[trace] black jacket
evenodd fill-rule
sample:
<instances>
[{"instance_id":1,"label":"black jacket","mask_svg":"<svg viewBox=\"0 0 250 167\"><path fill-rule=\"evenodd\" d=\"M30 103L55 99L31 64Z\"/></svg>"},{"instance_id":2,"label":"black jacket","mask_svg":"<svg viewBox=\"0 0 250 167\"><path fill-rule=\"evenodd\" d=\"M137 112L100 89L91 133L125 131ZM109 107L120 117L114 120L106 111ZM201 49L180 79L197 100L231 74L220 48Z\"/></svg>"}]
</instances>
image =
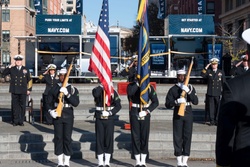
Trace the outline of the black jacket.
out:
<instances>
[{"instance_id":1,"label":"black jacket","mask_svg":"<svg viewBox=\"0 0 250 167\"><path fill-rule=\"evenodd\" d=\"M19 71L15 65L14 67L8 68L8 67L3 71L3 75L5 76L10 74L10 79L11 77L9 91L10 93L19 94L27 94L27 90L31 91L32 89L32 81L29 70L24 66L23 65Z\"/></svg>"},{"instance_id":2,"label":"black jacket","mask_svg":"<svg viewBox=\"0 0 250 167\"><path fill-rule=\"evenodd\" d=\"M107 109L109 108L106 108L106 111L110 112L113 114L109 116L108 119L114 119L117 112L119 112L121 108L121 101L119 96L117 92L114 89L114 94L111 99L111 105L110 107L114 108L110 110ZM92 94L94 98L96 108L97 107L102 107L103 109L103 87L99 86L97 87L96 87L92 90ZM95 118L101 118L102 112L104 110L96 110L95 113Z\"/></svg>"},{"instance_id":3,"label":"black jacket","mask_svg":"<svg viewBox=\"0 0 250 167\"><path fill-rule=\"evenodd\" d=\"M245 68L241 65L242 66L235 67L237 66L233 66L233 67L230 71L230 75L237 76L239 76L243 74L248 71L249 71L249 67L247 71L243 69Z\"/></svg>"},{"instance_id":4,"label":"black jacket","mask_svg":"<svg viewBox=\"0 0 250 167\"><path fill-rule=\"evenodd\" d=\"M207 70L203 69L201 73L201 75L203 78L207 78L207 95L210 96L220 96L222 91L223 85L223 84L225 81L225 75L223 71L219 69L217 69L216 73L214 72L210 69Z\"/></svg>"},{"instance_id":5,"label":"black jacket","mask_svg":"<svg viewBox=\"0 0 250 167\"><path fill-rule=\"evenodd\" d=\"M173 106L174 108L174 116L177 116L178 114L179 106L176 101L181 96L182 90L179 86L175 85L174 86L170 88L165 99L165 104L166 108L171 109ZM189 88L191 92L188 94L186 94L186 102L189 102L195 105L199 104L198 103L198 96L197 96L195 88L191 85L188 85ZM187 106L186 107L186 111L184 112L191 112L192 110L192 109L191 105Z\"/></svg>"},{"instance_id":6,"label":"black jacket","mask_svg":"<svg viewBox=\"0 0 250 167\"><path fill-rule=\"evenodd\" d=\"M58 78L55 74L52 81L52 79L50 74L45 74L45 75L40 77L39 75L39 80L43 82L45 82L46 86L44 91L44 95L48 95L49 90L56 84L59 82Z\"/></svg>"},{"instance_id":7,"label":"black jacket","mask_svg":"<svg viewBox=\"0 0 250 167\"><path fill-rule=\"evenodd\" d=\"M216 161L218 165L235 167L246 166L250 165L250 125L250 103L249 99L250 91L249 87L250 83L250 72L245 73L245 74L229 80L224 84L222 98L220 106L218 121L216 141Z\"/></svg>"},{"instance_id":8,"label":"black jacket","mask_svg":"<svg viewBox=\"0 0 250 167\"><path fill-rule=\"evenodd\" d=\"M136 82L134 82L130 83L127 87L127 92L128 100L133 103L138 104L140 104L140 88L141 87L137 86ZM149 93L149 100L151 100L151 102L147 108L142 108L144 109L142 110L147 110L147 109L151 112L153 112L153 111L159 104L158 98L155 90L153 86L151 85L150 84ZM139 113L133 112L133 111L129 113L133 115L136 115ZM136 108L134 108L132 107L132 110Z\"/></svg>"}]
</instances>

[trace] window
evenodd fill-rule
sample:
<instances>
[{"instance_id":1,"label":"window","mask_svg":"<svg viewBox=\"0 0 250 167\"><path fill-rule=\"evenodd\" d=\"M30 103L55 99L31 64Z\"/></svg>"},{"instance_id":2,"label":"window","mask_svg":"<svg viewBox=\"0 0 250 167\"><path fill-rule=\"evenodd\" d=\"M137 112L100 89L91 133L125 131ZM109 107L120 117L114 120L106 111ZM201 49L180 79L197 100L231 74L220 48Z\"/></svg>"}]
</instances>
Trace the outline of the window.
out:
<instances>
[{"instance_id":1,"label":"window","mask_svg":"<svg viewBox=\"0 0 250 167\"><path fill-rule=\"evenodd\" d=\"M245 0L237 0L236 3L236 7L238 7L244 4L245 2Z\"/></svg>"},{"instance_id":2,"label":"window","mask_svg":"<svg viewBox=\"0 0 250 167\"><path fill-rule=\"evenodd\" d=\"M3 9L2 12L2 22L9 22L10 20L10 10L8 9Z\"/></svg>"},{"instance_id":3,"label":"window","mask_svg":"<svg viewBox=\"0 0 250 167\"><path fill-rule=\"evenodd\" d=\"M206 14L215 14L215 7L214 2L207 2L206 9Z\"/></svg>"},{"instance_id":4,"label":"window","mask_svg":"<svg viewBox=\"0 0 250 167\"><path fill-rule=\"evenodd\" d=\"M73 8L74 7L67 7L66 11L68 12L72 12Z\"/></svg>"},{"instance_id":5,"label":"window","mask_svg":"<svg viewBox=\"0 0 250 167\"><path fill-rule=\"evenodd\" d=\"M225 3L225 12L230 11L228 10L232 10L233 6L233 0L226 0Z\"/></svg>"},{"instance_id":6,"label":"window","mask_svg":"<svg viewBox=\"0 0 250 167\"><path fill-rule=\"evenodd\" d=\"M227 27L227 31L231 36L233 33L233 24L228 24Z\"/></svg>"},{"instance_id":7,"label":"window","mask_svg":"<svg viewBox=\"0 0 250 167\"><path fill-rule=\"evenodd\" d=\"M238 23L239 28L238 37L241 38L243 37L241 36L243 32L246 28L246 22L244 18L243 20L239 20Z\"/></svg>"},{"instance_id":8,"label":"window","mask_svg":"<svg viewBox=\"0 0 250 167\"><path fill-rule=\"evenodd\" d=\"M73 0L67 0L67 4L73 4Z\"/></svg>"},{"instance_id":9,"label":"window","mask_svg":"<svg viewBox=\"0 0 250 167\"><path fill-rule=\"evenodd\" d=\"M5 42L9 42L10 40L10 31L8 30L3 30L2 33L2 41Z\"/></svg>"}]
</instances>

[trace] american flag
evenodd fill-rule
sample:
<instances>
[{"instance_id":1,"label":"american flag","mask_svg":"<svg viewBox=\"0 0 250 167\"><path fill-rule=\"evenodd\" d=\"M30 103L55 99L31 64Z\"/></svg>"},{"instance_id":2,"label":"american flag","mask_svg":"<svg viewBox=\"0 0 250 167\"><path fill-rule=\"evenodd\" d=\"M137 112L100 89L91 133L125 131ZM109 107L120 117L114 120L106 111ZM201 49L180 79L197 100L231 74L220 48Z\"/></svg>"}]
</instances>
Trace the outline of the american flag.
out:
<instances>
[{"instance_id":1,"label":"american flag","mask_svg":"<svg viewBox=\"0 0 250 167\"><path fill-rule=\"evenodd\" d=\"M103 86L106 94L106 102L107 106L110 106L111 101L111 97L113 93L114 89L113 87L111 71L110 54L110 48L109 33L108 35L109 29L109 15L108 4L108 0L103 0L102 9L100 14L99 23L96 34L94 44L92 50L91 59L90 57L89 71L93 72L96 74Z\"/></svg>"}]
</instances>

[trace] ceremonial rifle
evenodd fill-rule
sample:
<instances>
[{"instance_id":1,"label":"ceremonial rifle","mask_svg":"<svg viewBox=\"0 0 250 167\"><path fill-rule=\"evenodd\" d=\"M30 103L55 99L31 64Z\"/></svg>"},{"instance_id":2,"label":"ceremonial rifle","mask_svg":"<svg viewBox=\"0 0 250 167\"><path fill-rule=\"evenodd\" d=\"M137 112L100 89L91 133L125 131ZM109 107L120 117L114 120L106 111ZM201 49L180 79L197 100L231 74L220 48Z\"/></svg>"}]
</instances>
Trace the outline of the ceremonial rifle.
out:
<instances>
[{"instance_id":1,"label":"ceremonial rifle","mask_svg":"<svg viewBox=\"0 0 250 167\"><path fill-rule=\"evenodd\" d=\"M185 78L184 85L185 85L187 86L189 82L190 78L191 70L192 70L193 62L194 57L193 56L189 67L188 72L186 76L186 80ZM179 107L178 114L180 116L184 116L185 112L186 103L181 103ZM186 94L187 93L183 90L181 94L181 98L185 98Z\"/></svg>"},{"instance_id":2,"label":"ceremonial rifle","mask_svg":"<svg viewBox=\"0 0 250 167\"><path fill-rule=\"evenodd\" d=\"M61 117L62 112L64 104L63 105L63 100L64 94L65 93L61 92L59 94L58 101L59 99L58 105L56 109L56 111L58 115L58 117ZM65 75L64 80L62 84L62 87L66 87L68 82L70 73L72 69L74 61L74 58L73 58L67 72L66 77Z\"/></svg>"}]
</instances>

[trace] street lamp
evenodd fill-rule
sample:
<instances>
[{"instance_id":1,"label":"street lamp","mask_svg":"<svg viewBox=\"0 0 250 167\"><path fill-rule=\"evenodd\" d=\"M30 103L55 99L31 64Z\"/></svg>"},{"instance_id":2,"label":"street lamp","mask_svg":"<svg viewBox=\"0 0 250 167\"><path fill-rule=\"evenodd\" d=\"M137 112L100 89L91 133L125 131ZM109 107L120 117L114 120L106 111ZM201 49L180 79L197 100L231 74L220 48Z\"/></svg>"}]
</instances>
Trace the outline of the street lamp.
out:
<instances>
[{"instance_id":1,"label":"street lamp","mask_svg":"<svg viewBox=\"0 0 250 167\"><path fill-rule=\"evenodd\" d=\"M0 64L2 65L3 64L2 59L2 5L5 5L5 7L8 7L9 1L10 0L0 0L0 62L1 60Z\"/></svg>"}]
</instances>

